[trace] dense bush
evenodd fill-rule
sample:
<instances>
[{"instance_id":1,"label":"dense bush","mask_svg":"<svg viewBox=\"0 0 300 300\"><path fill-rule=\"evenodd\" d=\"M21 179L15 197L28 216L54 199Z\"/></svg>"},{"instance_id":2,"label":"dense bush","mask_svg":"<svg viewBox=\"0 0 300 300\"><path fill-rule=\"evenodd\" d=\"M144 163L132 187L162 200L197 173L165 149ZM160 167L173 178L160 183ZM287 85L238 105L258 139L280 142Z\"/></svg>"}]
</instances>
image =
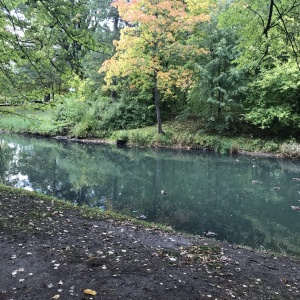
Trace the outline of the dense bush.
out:
<instances>
[{"instance_id":1,"label":"dense bush","mask_svg":"<svg viewBox=\"0 0 300 300\"><path fill-rule=\"evenodd\" d=\"M63 103L57 107L56 118L57 125L64 129L65 133L78 137L91 136L100 131L109 131L123 129L128 129L142 127L147 125L151 125L154 123L153 112L151 112L145 104L141 103L137 100L133 100L129 101L125 98L114 100L110 98L100 97L94 101L78 100L74 97L64 99Z\"/></svg>"},{"instance_id":2,"label":"dense bush","mask_svg":"<svg viewBox=\"0 0 300 300\"><path fill-rule=\"evenodd\" d=\"M299 71L297 65L294 63L289 62L279 63L277 61L277 65L271 68L262 71L249 86L248 98L247 99L248 111L245 116L246 120L257 126L268 130L277 135L281 135L283 132L289 135L295 135L298 130L299 133L300 113L300 103L299 96L300 90Z\"/></svg>"},{"instance_id":3,"label":"dense bush","mask_svg":"<svg viewBox=\"0 0 300 300\"><path fill-rule=\"evenodd\" d=\"M104 99L102 98L95 103L93 108L96 120L97 120L99 129L111 130L128 129L137 128L154 124L154 114L150 111L146 105L142 103L137 100L133 100L129 101L126 99L113 100L111 99Z\"/></svg>"}]
</instances>

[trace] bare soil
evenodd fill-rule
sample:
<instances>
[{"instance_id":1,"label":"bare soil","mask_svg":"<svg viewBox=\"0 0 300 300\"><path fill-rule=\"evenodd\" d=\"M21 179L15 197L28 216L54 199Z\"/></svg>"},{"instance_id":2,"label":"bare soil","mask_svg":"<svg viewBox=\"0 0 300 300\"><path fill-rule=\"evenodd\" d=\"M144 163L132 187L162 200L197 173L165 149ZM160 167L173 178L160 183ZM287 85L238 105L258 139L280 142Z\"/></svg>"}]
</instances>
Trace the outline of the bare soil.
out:
<instances>
[{"instance_id":1,"label":"bare soil","mask_svg":"<svg viewBox=\"0 0 300 300\"><path fill-rule=\"evenodd\" d=\"M191 236L159 229L154 225L115 216L85 208L80 208L30 193L2 188L0 194L0 300L55 299L169 299L300 299L300 264L298 260L286 257L280 257L267 253L260 253L219 242L199 236Z\"/></svg>"}]
</instances>

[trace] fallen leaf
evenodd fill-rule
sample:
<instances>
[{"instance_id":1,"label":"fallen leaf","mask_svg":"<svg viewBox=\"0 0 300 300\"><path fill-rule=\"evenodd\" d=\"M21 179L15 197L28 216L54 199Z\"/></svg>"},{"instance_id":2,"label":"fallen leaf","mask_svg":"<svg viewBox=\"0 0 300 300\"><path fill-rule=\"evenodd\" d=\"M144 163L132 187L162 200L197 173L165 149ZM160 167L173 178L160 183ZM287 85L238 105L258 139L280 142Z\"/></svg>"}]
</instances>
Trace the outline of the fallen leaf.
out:
<instances>
[{"instance_id":1,"label":"fallen leaf","mask_svg":"<svg viewBox=\"0 0 300 300\"><path fill-rule=\"evenodd\" d=\"M85 294L92 295L96 295L96 291L89 289L85 289L84 292Z\"/></svg>"},{"instance_id":2,"label":"fallen leaf","mask_svg":"<svg viewBox=\"0 0 300 300\"><path fill-rule=\"evenodd\" d=\"M59 299L61 297L59 296L61 295L57 294L53 296L52 299Z\"/></svg>"}]
</instances>

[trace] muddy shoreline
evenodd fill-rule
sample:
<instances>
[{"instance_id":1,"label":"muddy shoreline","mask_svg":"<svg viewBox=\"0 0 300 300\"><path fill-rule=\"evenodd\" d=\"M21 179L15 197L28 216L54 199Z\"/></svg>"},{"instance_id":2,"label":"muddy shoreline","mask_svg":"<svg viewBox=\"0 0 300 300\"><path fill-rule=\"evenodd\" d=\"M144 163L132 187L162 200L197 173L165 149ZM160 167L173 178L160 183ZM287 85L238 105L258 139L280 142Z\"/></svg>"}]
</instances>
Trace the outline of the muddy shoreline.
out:
<instances>
[{"instance_id":1,"label":"muddy shoreline","mask_svg":"<svg viewBox=\"0 0 300 300\"><path fill-rule=\"evenodd\" d=\"M112 141L104 139L92 138L75 138L67 136L52 136L40 134L32 133L19 133L9 132L4 130L0 130L0 133L4 133L7 134L11 133L16 134L20 134L25 136L29 136L39 138L46 138L60 140L65 140L69 142L72 142L96 144L118 145L118 141ZM209 150L204 147L175 145L173 146L145 146L154 149L167 149L178 150L195 151L212 152L216 152L213 150ZM256 157L269 158L277 158L281 159L285 157L278 153L264 152L258 152L244 151L242 150L238 152L230 155L238 156L239 155L244 155ZM146 148L144 147L140 147L128 144L124 144L126 145L121 145L121 147L127 147ZM293 159L292 157L287 159Z\"/></svg>"},{"instance_id":2,"label":"muddy shoreline","mask_svg":"<svg viewBox=\"0 0 300 300\"><path fill-rule=\"evenodd\" d=\"M25 191L2 187L0 194L0 300L50 299L186 299L299 299L300 289L300 264L298 258L280 257L270 253L259 252L237 247L200 236L191 236L171 231L162 230L152 224L107 214L88 208L76 207L66 203ZM96 292L95 296L84 291Z\"/></svg>"}]
</instances>

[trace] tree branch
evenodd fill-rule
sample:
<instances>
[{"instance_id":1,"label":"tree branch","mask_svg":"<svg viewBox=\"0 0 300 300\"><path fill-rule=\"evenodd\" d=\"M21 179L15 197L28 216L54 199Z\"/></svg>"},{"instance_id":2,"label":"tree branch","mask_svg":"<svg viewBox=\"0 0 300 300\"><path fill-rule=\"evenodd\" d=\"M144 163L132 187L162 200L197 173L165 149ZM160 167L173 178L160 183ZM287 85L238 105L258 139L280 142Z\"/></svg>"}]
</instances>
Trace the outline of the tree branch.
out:
<instances>
[{"instance_id":1,"label":"tree branch","mask_svg":"<svg viewBox=\"0 0 300 300\"><path fill-rule=\"evenodd\" d=\"M263 33L267 38L268 36L268 31L272 28L271 23L273 14L274 0L270 0L270 5L269 9L268 20L266 26L264 28Z\"/></svg>"},{"instance_id":2,"label":"tree branch","mask_svg":"<svg viewBox=\"0 0 300 300\"><path fill-rule=\"evenodd\" d=\"M292 36L289 31L286 25L286 23L283 17L283 15L280 11L277 5L274 2L274 6L278 14L283 26L284 32L287 38L291 45L292 49L293 52L295 57L298 68L300 71L300 63L298 57L297 45L295 45L295 41L294 43Z\"/></svg>"}]
</instances>

